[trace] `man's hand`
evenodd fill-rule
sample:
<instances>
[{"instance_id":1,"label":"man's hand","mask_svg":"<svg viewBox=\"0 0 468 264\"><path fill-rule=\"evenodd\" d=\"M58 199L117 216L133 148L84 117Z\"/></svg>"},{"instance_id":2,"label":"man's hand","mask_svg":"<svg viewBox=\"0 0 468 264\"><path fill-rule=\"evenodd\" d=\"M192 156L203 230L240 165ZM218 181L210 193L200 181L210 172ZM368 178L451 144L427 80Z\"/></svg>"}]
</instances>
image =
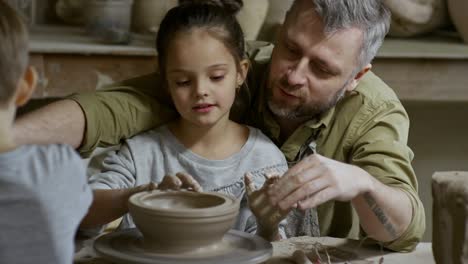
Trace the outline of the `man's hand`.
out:
<instances>
[{"instance_id":1,"label":"man's hand","mask_svg":"<svg viewBox=\"0 0 468 264\"><path fill-rule=\"evenodd\" d=\"M159 185L159 189L162 190L175 190L186 189L191 190L197 192L201 192L203 191L201 186L200 185L192 176L188 174L183 172L180 172L175 175L166 175L163 179Z\"/></svg>"},{"instance_id":2,"label":"man's hand","mask_svg":"<svg viewBox=\"0 0 468 264\"><path fill-rule=\"evenodd\" d=\"M290 169L274 184L269 188L268 193L273 204L278 205L280 209L284 211L289 210L296 205L301 209L313 208L330 200L349 201L370 189L371 184L370 175L363 170L357 167L330 159L317 154L313 154L304 159Z\"/></svg>"},{"instance_id":3,"label":"man's hand","mask_svg":"<svg viewBox=\"0 0 468 264\"><path fill-rule=\"evenodd\" d=\"M287 215L288 211L282 211L277 207L271 204L270 200L267 193L269 188L280 179L278 175L266 175L266 180L263 186L258 190L254 190L256 189L249 173L247 173L244 178L245 186L250 209L256 218L257 222L257 234L270 241L279 240L278 228L279 224Z\"/></svg>"}]
</instances>

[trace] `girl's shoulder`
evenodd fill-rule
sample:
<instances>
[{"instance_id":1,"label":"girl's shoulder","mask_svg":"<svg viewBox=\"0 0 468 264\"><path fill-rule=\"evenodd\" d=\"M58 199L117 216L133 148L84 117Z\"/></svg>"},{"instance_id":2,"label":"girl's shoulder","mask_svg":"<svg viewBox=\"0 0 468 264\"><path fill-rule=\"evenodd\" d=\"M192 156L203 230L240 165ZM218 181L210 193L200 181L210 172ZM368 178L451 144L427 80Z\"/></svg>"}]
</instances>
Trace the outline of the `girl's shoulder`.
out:
<instances>
[{"instance_id":1,"label":"girl's shoulder","mask_svg":"<svg viewBox=\"0 0 468 264\"><path fill-rule=\"evenodd\" d=\"M152 129L138 134L130 138L125 140L125 142L129 145L141 145L152 144L160 142L164 138L168 137L168 133L167 126L163 125Z\"/></svg>"},{"instance_id":2,"label":"girl's shoulder","mask_svg":"<svg viewBox=\"0 0 468 264\"><path fill-rule=\"evenodd\" d=\"M250 132L249 136L249 140L253 140L255 145L256 145L256 148L260 147L270 149L274 151L278 151L281 152L281 151L268 136L265 135L260 129L245 125L249 128Z\"/></svg>"},{"instance_id":3,"label":"girl's shoulder","mask_svg":"<svg viewBox=\"0 0 468 264\"><path fill-rule=\"evenodd\" d=\"M287 162L285 157L281 150L264 134L258 128L249 127L250 131L250 136L249 140L254 141L250 152L248 156L254 161L256 166L253 166L253 168L258 167L259 171L263 171L275 168L282 171L287 167Z\"/></svg>"}]
</instances>

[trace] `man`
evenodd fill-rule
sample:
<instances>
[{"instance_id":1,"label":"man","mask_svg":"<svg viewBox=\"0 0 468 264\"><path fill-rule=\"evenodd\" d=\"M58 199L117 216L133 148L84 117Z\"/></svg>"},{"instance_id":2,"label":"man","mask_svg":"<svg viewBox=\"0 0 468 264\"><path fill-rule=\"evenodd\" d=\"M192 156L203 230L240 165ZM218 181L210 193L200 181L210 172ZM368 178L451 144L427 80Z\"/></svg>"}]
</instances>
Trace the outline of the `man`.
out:
<instances>
[{"instance_id":1,"label":"man","mask_svg":"<svg viewBox=\"0 0 468 264\"><path fill-rule=\"evenodd\" d=\"M407 144L409 124L408 116L393 91L371 72L371 62L388 30L390 15L381 0L296 0L289 11L272 53L271 46L251 47L252 70L248 83L249 90L243 90L239 97L238 109L233 111L233 119L260 127L282 150L292 167L269 191L269 200L283 210L317 208L321 236L358 238L364 236L380 242L389 249L400 251L411 251L418 243L425 229L424 210L417 193L417 181L410 163L413 155ZM77 146L85 155L97 146L116 144L119 140L172 119L175 115L167 101L157 74L127 81L96 93L72 96L69 100L60 101L23 117L17 123L18 140L23 141L32 139L36 142L58 140Z\"/></svg>"}]
</instances>

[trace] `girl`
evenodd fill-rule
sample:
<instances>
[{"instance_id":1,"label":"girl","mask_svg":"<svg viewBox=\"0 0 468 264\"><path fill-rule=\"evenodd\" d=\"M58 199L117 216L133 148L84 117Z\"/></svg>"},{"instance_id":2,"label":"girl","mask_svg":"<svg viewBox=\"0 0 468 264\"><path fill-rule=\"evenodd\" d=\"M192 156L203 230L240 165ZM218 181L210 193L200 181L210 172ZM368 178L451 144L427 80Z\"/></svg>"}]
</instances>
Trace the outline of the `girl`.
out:
<instances>
[{"instance_id":1,"label":"girl","mask_svg":"<svg viewBox=\"0 0 468 264\"><path fill-rule=\"evenodd\" d=\"M95 227L109 222L125 214L122 227L133 227L133 223L127 212L127 199L135 192L156 188L156 181L162 189L177 187L191 188L197 191L201 190L223 192L241 199L241 208L234 228L245 232L256 233L270 240L277 238L283 231L278 231L279 223L283 217L271 208L265 211L263 207L266 202L262 193L265 188L255 192L250 196L258 202L252 203L257 220L249 208L243 177L247 172L249 176L247 181L248 193L265 182L265 173L273 171L280 175L287 170L287 163L281 151L264 135L256 129L235 123L228 117L236 95L246 78L249 64L244 55L244 40L242 31L233 14L242 6L242 1L225 1L224 6L202 3L185 3L170 10L161 23L157 38L157 47L161 81L158 85L170 94L173 104L180 115L177 119L168 124L127 140L118 152L110 154L104 162L104 171L90 178L90 183L94 190L94 202L81 227Z\"/></svg>"}]
</instances>

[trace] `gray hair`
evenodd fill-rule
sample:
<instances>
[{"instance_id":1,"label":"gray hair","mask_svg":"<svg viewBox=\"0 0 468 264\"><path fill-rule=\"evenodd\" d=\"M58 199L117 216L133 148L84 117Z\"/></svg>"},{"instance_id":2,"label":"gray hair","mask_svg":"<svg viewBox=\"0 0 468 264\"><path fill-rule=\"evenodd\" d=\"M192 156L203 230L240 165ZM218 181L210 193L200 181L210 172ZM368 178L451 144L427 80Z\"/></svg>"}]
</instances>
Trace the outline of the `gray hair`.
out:
<instances>
[{"instance_id":1,"label":"gray hair","mask_svg":"<svg viewBox=\"0 0 468 264\"><path fill-rule=\"evenodd\" d=\"M362 30L363 34L363 40L360 52L358 56L357 65L361 69L373 60L383 42L385 35L389 32L391 13L384 4L382 0L312 0L315 6L315 10L322 19L324 26L324 33L329 34L344 29L354 27Z\"/></svg>"}]
</instances>

